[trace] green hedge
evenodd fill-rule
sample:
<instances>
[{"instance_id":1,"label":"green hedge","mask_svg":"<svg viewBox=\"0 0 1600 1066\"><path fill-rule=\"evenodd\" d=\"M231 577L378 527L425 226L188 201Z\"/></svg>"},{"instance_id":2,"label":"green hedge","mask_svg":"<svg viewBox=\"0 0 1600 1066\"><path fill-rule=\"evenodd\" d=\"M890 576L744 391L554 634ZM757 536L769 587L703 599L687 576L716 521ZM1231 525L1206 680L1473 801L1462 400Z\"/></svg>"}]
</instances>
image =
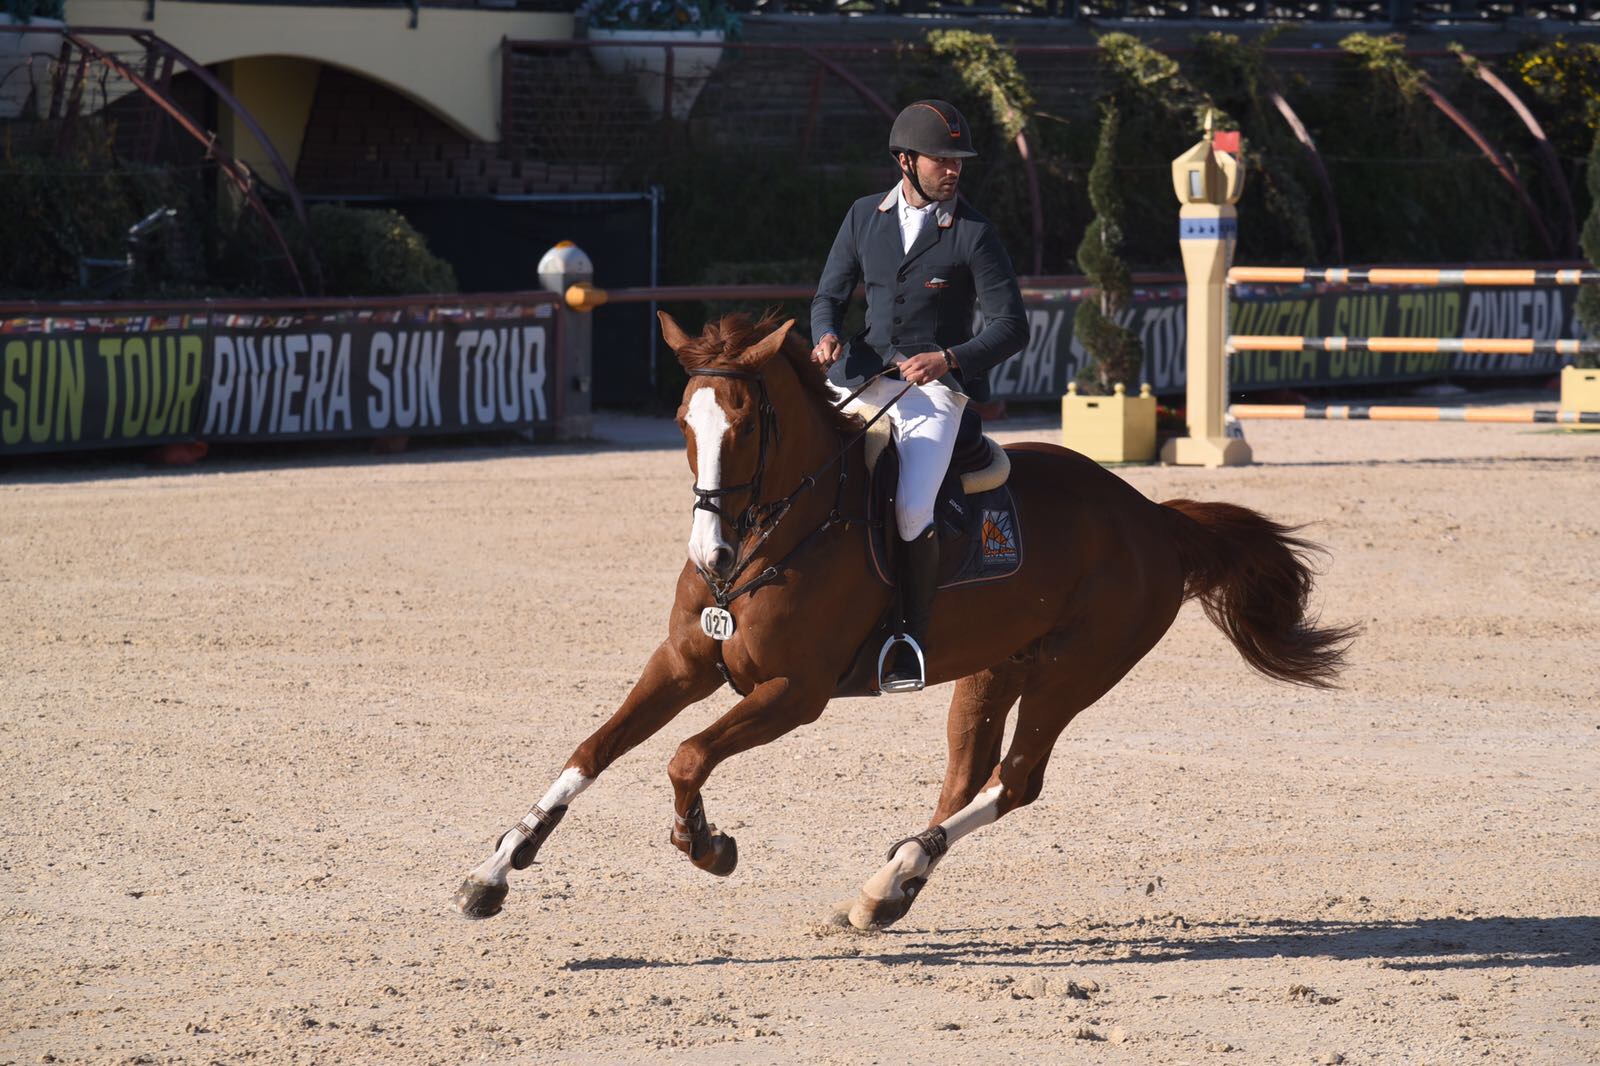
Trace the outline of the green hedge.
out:
<instances>
[{"instance_id":1,"label":"green hedge","mask_svg":"<svg viewBox=\"0 0 1600 1066\"><path fill-rule=\"evenodd\" d=\"M331 295L350 296L404 295L418 293L449 293L457 291L457 280L450 264L432 254L421 234L399 213L391 209L365 209L319 203L308 211L311 240L321 267L324 292Z\"/></svg>"},{"instance_id":2,"label":"green hedge","mask_svg":"<svg viewBox=\"0 0 1600 1066\"><path fill-rule=\"evenodd\" d=\"M126 255L128 228L157 208L172 207L191 223L197 211L204 213L191 188L169 169L117 164L106 151L89 146L59 160L8 152L0 160L0 249L0 292L21 298L78 293L80 258L114 259ZM199 248L193 241L189 253L141 263L146 284L157 288L188 283ZM150 244L170 249L183 236L169 232Z\"/></svg>"},{"instance_id":3,"label":"green hedge","mask_svg":"<svg viewBox=\"0 0 1600 1066\"><path fill-rule=\"evenodd\" d=\"M1180 57L1164 56L1130 33L1103 34L1094 84L1043 99L1013 61L1002 40L963 31L932 31L927 52L903 53L893 60L893 106L936 95L953 100L971 119L981 156L966 166L962 192L998 224L1016 265L1027 269L1033 260L1032 218L1025 168L1010 136L1018 115L1033 147L1043 206L1043 272L1081 273L1076 251L1093 216L1087 188L1102 107L1114 103L1122 120L1115 147L1117 189L1124 205L1122 255L1137 271L1180 270L1169 162L1199 138L1204 110L1216 109L1219 128L1242 130L1247 179L1240 209L1239 261L1296 264L1333 262L1336 249L1326 195L1309 158L1270 98L1280 91L1308 126L1331 178L1347 262L1533 260L1549 256L1512 190L1470 140L1430 103L1419 87L1428 80L1506 154L1563 254L1563 210L1532 138L1509 107L1460 60L1432 59L1424 72L1400 38L1351 33L1311 78L1270 55L1273 33L1249 41L1223 32L1196 33ZM667 188L663 279L668 283L700 283L712 263L820 259L849 201L891 183L895 175L879 142L829 145L823 162L722 151L703 143L645 169ZM1600 118L1600 44L1538 37L1494 68L1522 96L1549 132L1581 222L1591 209L1584 162Z\"/></svg>"}]
</instances>

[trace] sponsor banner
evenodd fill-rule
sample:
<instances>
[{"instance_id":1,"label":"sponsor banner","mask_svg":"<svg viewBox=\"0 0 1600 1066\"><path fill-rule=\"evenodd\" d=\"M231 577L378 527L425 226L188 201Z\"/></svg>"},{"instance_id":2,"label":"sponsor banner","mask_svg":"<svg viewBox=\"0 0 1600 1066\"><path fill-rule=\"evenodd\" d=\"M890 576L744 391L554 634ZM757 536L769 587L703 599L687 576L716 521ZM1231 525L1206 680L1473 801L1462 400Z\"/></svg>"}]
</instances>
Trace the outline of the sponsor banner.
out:
<instances>
[{"instance_id":1,"label":"sponsor banner","mask_svg":"<svg viewBox=\"0 0 1600 1066\"><path fill-rule=\"evenodd\" d=\"M1234 333L1303 336L1578 339L1584 336L1576 318L1576 289L1455 287L1355 290L1345 287L1304 286L1293 289L1237 285L1230 305ZM1571 360L1562 356L1387 354L1301 351L1297 352L1237 352L1229 358L1230 391L1243 393L1281 388L1335 387L1435 379L1526 375L1556 371ZM1025 296L1031 337L1025 351L989 372L994 397L1021 400L1057 400L1088 362L1087 354L1072 333L1073 315L1086 290L1031 291ZM1186 306L1183 288L1142 291L1117 319L1138 334L1144 353L1142 377L1158 395L1182 395L1186 385Z\"/></svg>"},{"instance_id":2,"label":"sponsor banner","mask_svg":"<svg viewBox=\"0 0 1600 1066\"><path fill-rule=\"evenodd\" d=\"M0 453L60 450L127 443L191 439L204 390L206 327L182 317L169 319L41 319L0 322Z\"/></svg>"},{"instance_id":3,"label":"sponsor banner","mask_svg":"<svg viewBox=\"0 0 1600 1066\"><path fill-rule=\"evenodd\" d=\"M0 453L146 445L185 440L251 441L465 432L491 429L548 427L554 422L555 382L551 308L539 306L267 315L214 313L160 317L12 319L0 322Z\"/></svg>"}]
</instances>

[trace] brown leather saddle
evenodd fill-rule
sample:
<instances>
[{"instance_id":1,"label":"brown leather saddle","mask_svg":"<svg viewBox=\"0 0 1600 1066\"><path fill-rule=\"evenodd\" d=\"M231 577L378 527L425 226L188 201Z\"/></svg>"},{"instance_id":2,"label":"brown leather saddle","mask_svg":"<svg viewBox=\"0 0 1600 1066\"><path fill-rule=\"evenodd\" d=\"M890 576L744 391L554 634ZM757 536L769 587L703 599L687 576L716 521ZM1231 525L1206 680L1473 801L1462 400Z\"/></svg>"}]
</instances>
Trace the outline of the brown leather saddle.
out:
<instances>
[{"instance_id":1,"label":"brown leather saddle","mask_svg":"<svg viewBox=\"0 0 1600 1066\"><path fill-rule=\"evenodd\" d=\"M935 510L935 524L941 544L939 588L1001 580L1013 574L1022 564L1023 549L1018 511L1007 483L1011 461L1000 446L982 433L981 422L975 413L965 409L949 472L944 479ZM895 500L900 464L886 420L879 420L866 437L866 459L869 471L868 506L868 541L875 572L884 585L894 588L896 572L894 554L899 542L895 521ZM897 621L897 607L893 602L856 655L851 668L840 679L834 696L879 696L877 670L879 653Z\"/></svg>"}]
</instances>

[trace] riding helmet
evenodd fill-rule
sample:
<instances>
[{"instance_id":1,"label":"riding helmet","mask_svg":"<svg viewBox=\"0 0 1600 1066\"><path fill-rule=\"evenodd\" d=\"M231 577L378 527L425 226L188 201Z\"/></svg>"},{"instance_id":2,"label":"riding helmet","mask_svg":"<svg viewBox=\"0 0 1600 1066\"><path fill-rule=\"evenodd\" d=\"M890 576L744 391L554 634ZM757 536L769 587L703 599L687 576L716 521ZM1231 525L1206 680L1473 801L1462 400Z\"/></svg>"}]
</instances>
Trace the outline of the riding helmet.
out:
<instances>
[{"instance_id":1,"label":"riding helmet","mask_svg":"<svg viewBox=\"0 0 1600 1066\"><path fill-rule=\"evenodd\" d=\"M950 158L971 158L976 156L970 129L962 114L951 104L942 100L930 99L915 102L902 110L894 121L889 140L890 153L906 152Z\"/></svg>"}]
</instances>

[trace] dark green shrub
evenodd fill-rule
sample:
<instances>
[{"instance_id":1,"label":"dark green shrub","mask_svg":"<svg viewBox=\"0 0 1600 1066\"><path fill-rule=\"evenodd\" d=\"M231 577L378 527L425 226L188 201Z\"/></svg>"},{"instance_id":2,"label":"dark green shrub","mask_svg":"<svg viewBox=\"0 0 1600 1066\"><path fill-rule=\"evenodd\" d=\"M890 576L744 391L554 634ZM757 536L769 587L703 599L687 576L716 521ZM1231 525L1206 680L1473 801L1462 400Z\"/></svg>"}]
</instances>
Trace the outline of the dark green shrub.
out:
<instances>
[{"instance_id":1,"label":"dark green shrub","mask_svg":"<svg viewBox=\"0 0 1600 1066\"><path fill-rule=\"evenodd\" d=\"M168 169L119 163L110 155L110 132L85 122L77 129L71 153L61 158L6 152L0 167L0 291L28 298L72 294L79 290L79 260L85 257L111 259L126 255L128 228L157 208L172 207L179 210L179 227L191 235L197 231L196 215L205 209L195 202L194 191ZM158 274L157 278L130 279L138 282L173 280L160 275L160 263L144 263Z\"/></svg>"},{"instance_id":2,"label":"dark green shrub","mask_svg":"<svg viewBox=\"0 0 1600 1066\"><path fill-rule=\"evenodd\" d=\"M1600 131L1596 132L1586 165L1586 182L1592 206L1581 232L1581 247L1592 268L1600 269ZM1591 338L1600 338L1600 286L1586 284L1579 292L1576 308L1582 326ZM1596 368L1600 363L1593 354L1578 357L1577 365L1584 368Z\"/></svg>"},{"instance_id":3,"label":"dark green shrub","mask_svg":"<svg viewBox=\"0 0 1600 1066\"><path fill-rule=\"evenodd\" d=\"M1118 114L1117 193L1123 213L1119 218L1123 253L1133 262L1171 268L1178 264L1178 250L1174 236L1178 206L1170 185L1170 160L1193 143L1208 110L1217 110L1210 98L1187 78L1176 60L1129 33L1110 33L1098 38L1100 67L1105 88L1100 102L1114 105ZM1219 128L1236 128L1231 118L1219 115Z\"/></svg>"},{"instance_id":4,"label":"dark green shrub","mask_svg":"<svg viewBox=\"0 0 1600 1066\"><path fill-rule=\"evenodd\" d=\"M1328 261L1334 238L1323 193L1303 147L1271 101L1278 82L1268 67L1266 48L1279 34L1271 30L1247 42L1235 35L1212 31L1197 37L1190 76L1196 86L1207 94L1220 114L1237 119L1237 127L1249 135L1241 147L1241 161L1248 175L1238 210L1249 223L1241 227L1237 255L1242 261L1256 263L1283 262L1304 263ZM1233 121L1224 119L1222 128L1233 128ZM1179 151L1168 146L1168 160Z\"/></svg>"},{"instance_id":5,"label":"dark green shrub","mask_svg":"<svg viewBox=\"0 0 1600 1066\"><path fill-rule=\"evenodd\" d=\"M662 284L698 284L710 281L706 272L721 263L814 262L806 277L786 277L782 281L815 281L850 204L857 198L887 189L893 180L886 150L882 167L801 168L788 152L749 153L733 158L686 150L661 158L637 177L641 184L660 183L666 190L662 219Z\"/></svg>"},{"instance_id":6,"label":"dark green shrub","mask_svg":"<svg viewBox=\"0 0 1600 1066\"><path fill-rule=\"evenodd\" d=\"M4 0L0 5L0 11L19 22L25 23L34 18L64 19L65 0Z\"/></svg>"},{"instance_id":7,"label":"dark green shrub","mask_svg":"<svg viewBox=\"0 0 1600 1066\"><path fill-rule=\"evenodd\" d=\"M456 292L457 284L452 266L429 251L425 240L402 215L391 209L369 209L321 204L311 207L308 216L312 243L321 267L324 293L330 296L373 296Z\"/></svg>"},{"instance_id":8,"label":"dark green shrub","mask_svg":"<svg viewBox=\"0 0 1600 1066\"><path fill-rule=\"evenodd\" d=\"M1595 129L1600 126L1600 44L1592 42L1569 42L1564 35L1550 41L1544 41L1517 54L1508 65L1515 79L1531 92L1540 120L1558 153L1577 158L1587 151Z\"/></svg>"}]
</instances>

